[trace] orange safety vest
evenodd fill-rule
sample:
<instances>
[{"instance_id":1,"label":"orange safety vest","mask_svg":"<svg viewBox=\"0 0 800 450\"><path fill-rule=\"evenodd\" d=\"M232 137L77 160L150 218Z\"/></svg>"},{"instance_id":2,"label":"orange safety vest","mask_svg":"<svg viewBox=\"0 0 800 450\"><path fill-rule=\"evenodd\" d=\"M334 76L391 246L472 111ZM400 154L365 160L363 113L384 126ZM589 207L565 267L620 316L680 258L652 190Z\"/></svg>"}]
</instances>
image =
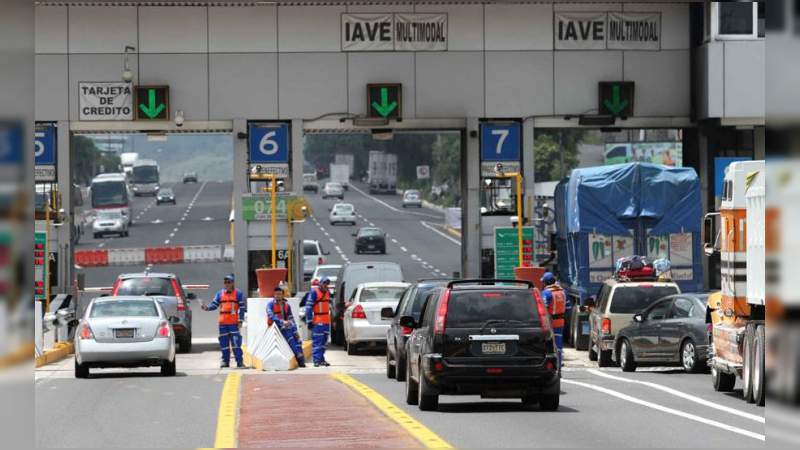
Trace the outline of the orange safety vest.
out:
<instances>
[{"instance_id":1,"label":"orange safety vest","mask_svg":"<svg viewBox=\"0 0 800 450\"><path fill-rule=\"evenodd\" d=\"M320 289L318 286L315 289L317 299L313 307L313 318L312 320L313 324L324 324L328 325L331 323L330 312L330 295L329 291Z\"/></svg>"},{"instance_id":2,"label":"orange safety vest","mask_svg":"<svg viewBox=\"0 0 800 450\"><path fill-rule=\"evenodd\" d=\"M288 315L288 310L285 308L289 305L284 301L284 308L281 308L278 301L273 301L272 310L274 315L278 315L280 319L285 321ZM268 316L268 326L272 326L273 322Z\"/></svg>"},{"instance_id":3,"label":"orange safety vest","mask_svg":"<svg viewBox=\"0 0 800 450\"><path fill-rule=\"evenodd\" d=\"M237 299L237 294L238 292L235 288L232 292L222 291L220 300L219 315L219 325L238 325L239 319L239 303Z\"/></svg>"},{"instance_id":4,"label":"orange safety vest","mask_svg":"<svg viewBox=\"0 0 800 450\"><path fill-rule=\"evenodd\" d=\"M547 287L546 290L550 291L552 296L552 300L548 311L551 315L552 325L553 328L563 328L565 325L565 320L566 298L564 291L560 286L556 285Z\"/></svg>"}]
</instances>

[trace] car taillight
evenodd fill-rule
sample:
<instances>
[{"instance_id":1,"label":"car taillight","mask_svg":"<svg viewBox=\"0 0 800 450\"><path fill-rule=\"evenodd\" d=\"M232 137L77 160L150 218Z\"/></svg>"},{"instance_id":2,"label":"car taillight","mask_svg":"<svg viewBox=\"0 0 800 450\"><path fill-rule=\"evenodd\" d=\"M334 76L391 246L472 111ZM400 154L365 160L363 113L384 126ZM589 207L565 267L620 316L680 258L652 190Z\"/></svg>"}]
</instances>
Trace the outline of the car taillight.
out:
<instances>
[{"instance_id":1,"label":"car taillight","mask_svg":"<svg viewBox=\"0 0 800 450\"><path fill-rule=\"evenodd\" d=\"M83 324L81 328L80 335L81 340L92 339L94 338L93 333L89 325L87 324Z\"/></svg>"},{"instance_id":2,"label":"car taillight","mask_svg":"<svg viewBox=\"0 0 800 450\"><path fill-rule=\"evenodd\" d=\"M184 299L182 297L180 287L175 279L172 279L171 281L173 289L176 295L177 299L177 311L186 311L186 307Z\"/></svg>"},{"instance_id":3,"label":"car taillight","mask_svg":"<svg viewBox=\"0 0 800 450\"><path fill-rule=\"evenodd\" d=\"M359 304L354 308L350 316L354 319L366 319L366 315L362 306Z\"/></svg>"},{"instance_id":4,"label":"car taillight","mask_svg":"<svg viewBox=\"0 0 800 450\"><path fill-rule=\"evenodd\" d=\"M118 290L122 280L121 279L117 279L114 284L113 288L112 289L112 295L114 296L118 295Z\"/></svg>"},{"instance_id":5,"label":"car taillight","mask_svg":"<svg viewBox=\"0 0 800 450\"><path fill-rule=\"evenodd\" d=\"M171 330L168 322L161 322L157 330L157 337L169 337L171 333Z\"/></svg>"},{"instance_id":6,"label":"car taillight","mask_svg":"<svg viewBox=\"0 0 800 450\"><path fill-rule=\"evenodd\" d=\"M407 327L403 327L402 326L401 331L404 336L409 336L412 334L413 330L412 328Z\"/></svg>"},{"instance_id":7,"label":"car taillight","mask_svg":"<svg viewBox=\"0 0 800 450\"><path fill-rule=\"evenodd\" d=\"M486 371L487 374L494 375L501 374L503 373L503 369L501 368L487 368Z\"/></svg>"},{"instance_id":8,"label":"car taillight","mask_svg":"<svg viewBox=\"0 0 800 450\"><path fill-rule=\"evenodd\" d=\"M607 318L603 318L601 326L601 329L604 334L611 334L611 320Z\"/></svg>"},{"instance_id":9,"label":"car taillight","mask_svg":"<svg viewBox=\"0 0 800 450\"><path fill-rule=\"evenodd\" d=\"M325 261L323 257L319 257L318 260L318 264L321 265L325 263Z\"/></svg>"},{"instance_id":10,"label":"car taillight","mask_svg":"<svg viewBox=\"0 0 800 450\"><path fill-rule=\"evenodd\" d=\"M448 288L445 292L442 300L437 311L434 326L434 334L440 335L444 334L445 330L445 326L446 318L451 291Z\"/></svg>"},{"instance_id":11,"label":"car taillight","mask_svg":"<svg viewBox=\"0 0 800 450\"><path fill-rule=\"evenodd\" d=\"M544 302L538 289L534 288L532 292L533 297L536 304L541 328L545 331L550 331L550 323L549 316L546 309Z\"/></svg>"}]
</instances>

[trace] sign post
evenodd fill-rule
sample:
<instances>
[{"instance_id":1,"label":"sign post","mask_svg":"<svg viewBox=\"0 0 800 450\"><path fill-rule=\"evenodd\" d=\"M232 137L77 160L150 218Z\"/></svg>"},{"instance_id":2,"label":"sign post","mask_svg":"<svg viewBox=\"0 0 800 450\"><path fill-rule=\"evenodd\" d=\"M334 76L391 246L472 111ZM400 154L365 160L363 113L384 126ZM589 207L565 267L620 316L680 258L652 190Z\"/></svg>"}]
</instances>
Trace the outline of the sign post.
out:
<instances>
[{"instance_id":1,"label":"sign post","mask_svg":"<svg viewBox=\"0 0 800 450\"><path fill-rule=\"evenodd\" d=\"M367 84L367 105L368 117L377 118L397 118L402 116L402 84Z\"/></svg>"}]
</instances>

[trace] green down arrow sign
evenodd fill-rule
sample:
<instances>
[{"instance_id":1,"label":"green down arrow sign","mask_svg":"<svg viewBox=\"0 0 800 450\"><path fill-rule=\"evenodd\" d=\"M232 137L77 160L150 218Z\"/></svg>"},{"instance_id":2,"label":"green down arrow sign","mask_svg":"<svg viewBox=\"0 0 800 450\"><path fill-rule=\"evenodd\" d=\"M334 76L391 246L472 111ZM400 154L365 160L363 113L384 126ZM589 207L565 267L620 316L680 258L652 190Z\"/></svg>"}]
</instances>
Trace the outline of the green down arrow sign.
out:
<instances>
[{"instance_id":1,"label":"green down arrow sign","mask_svg":"<svg viewBox=\"0 0 800 450\"><path fill-rule=\"evenodd\" d=\"M142 111L145 115L151 119L153 119L159 115L166 107L164 103L156 103L156 89L148 89L148 103L147 105L140 103L139 106Z\"/></svg>"},{"instance_id":2,"label":"green down arrow sign","mask_svg":"<svg viewBox=\"0 0 800 450\"><path fill-rule=\"evenodd\" d=\"M369 84L367 91L367 102L368 116L387 119L401 116L402 102L402 85L393 83L383 83L379 84Z\"/></svg>"},{"instance_id":3,"label":"green down arrow sign","mask_svg":"<svg viewBox=\"0 0 800 450\"><path fill-rule=\"evenodd\" d=\"M388 117L391 113L397 106L397 101L392 101L390 102L388 98L389 94L388 92L388 88L384 87L380 88L381 102L380 104L375 101L372 102L372 106L380 116L384 117Z\"/></svg>"},{"instance_id":4,"label":"green down arrow sign","mask_svg":"<svg viewBox=\"0 0 800 450\"><path fill-rule=\"evenodd\" d=\"M136 112L136 120L169 120L169 88L166 86L138 86L136 90L137 105Z\"/></svg>"}]
</instances>

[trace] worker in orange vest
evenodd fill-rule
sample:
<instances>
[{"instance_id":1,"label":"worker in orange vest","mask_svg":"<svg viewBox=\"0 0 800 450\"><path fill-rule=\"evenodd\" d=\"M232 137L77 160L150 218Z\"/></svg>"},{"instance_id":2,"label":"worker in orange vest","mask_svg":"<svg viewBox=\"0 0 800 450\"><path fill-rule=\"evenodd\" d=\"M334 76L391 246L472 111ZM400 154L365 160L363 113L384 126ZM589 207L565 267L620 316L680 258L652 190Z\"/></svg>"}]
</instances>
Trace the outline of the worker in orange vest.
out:
<instances>
[{"instance_id":1,"label":"worker in orange vest","mask_svg":"<svg viewBox=\"0 0 800 450\"><path fill-rule=\"evenodd\" d=\"M554 273L547 272L542 276L541 281L545 286L542 296L546 307L551 317L551 323L554 333L559 356L559 361L563 361L563 332L565 324L566 296L564 291L557 282Z\"/></svg>"},{"instance_id":2,"label":"worker in orange vest","mask_svg":"<svg viewBox=\"0 0 800 450\"><path fill-rule=\"evenodd\" d=\"M220 366L222 368L229 367L230 353L230 347L232 347L238 368L245 368L241 349L242 337L239 330L246 311L246 302L241 291L234 287L234 274L224 276L224 288L218 292L210 304L201 306L204 311L212 311L219 308L219 341L221 348L222 360Z\"/></svg>"},{"instance_id":3,"label":"worker in orange vest","mask_svg":"<svg viewBox=\"0 0 800 450\"><path fill-rule=\"evenodd\" d=\"M274 298L267 303L267 310L268 326L276 325L295 355L299 367L305 367L304 356L302 348L302 343L292 312L291 307L284 296L284 290L279 286L274 287Z\"/></svg>"},{"instance_id":4,"label":"worker in orange vest","mask_svg":"<svg viewBox=\"0 0 800 450\"><path fill-rule=\"evenodd\" d=\"M329 277L323 277L318 286L313 288L305 306L306 310L306 319L308 323L312 325L312 351L314 367L325 366L331 366L325 359L325 352L328 339L330 332L331 316L330 299L330 293L329 289L330 281Z\"/></svg>"}]
</instances>

